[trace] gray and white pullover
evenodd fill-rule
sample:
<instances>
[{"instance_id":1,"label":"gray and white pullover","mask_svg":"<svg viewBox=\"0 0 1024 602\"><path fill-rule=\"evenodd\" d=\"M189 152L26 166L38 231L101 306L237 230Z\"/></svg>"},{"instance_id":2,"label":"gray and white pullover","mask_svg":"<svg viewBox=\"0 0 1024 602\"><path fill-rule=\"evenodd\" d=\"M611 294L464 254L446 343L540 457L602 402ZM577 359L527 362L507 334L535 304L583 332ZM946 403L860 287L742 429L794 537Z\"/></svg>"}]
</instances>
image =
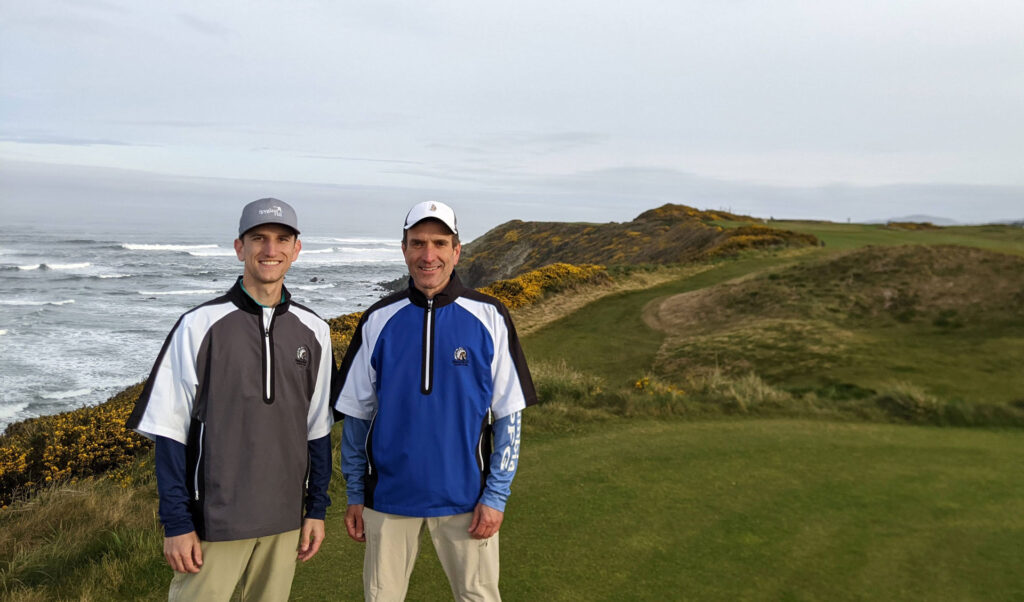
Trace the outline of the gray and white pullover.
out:
<instances>
[{"instance_id":1,"label":"gray and white pullover","mask_svg":"<svg viewBox=\"0 0 1024 602\"><path fill-rule=\"evenodd\" d=\"M228 293L183 314L168 336L126 426L149 438L164 437L186 446L186 484L188 492L188 510L200 539L211 541L236 540L275 534L300 528L310 463L307 442L326 437L331 430L330 385L334 367L329 328L314 312L292 301L286 289L283 302L273 308L262 308L243 290L240 278Z\"/></svg>"}]
</instances>

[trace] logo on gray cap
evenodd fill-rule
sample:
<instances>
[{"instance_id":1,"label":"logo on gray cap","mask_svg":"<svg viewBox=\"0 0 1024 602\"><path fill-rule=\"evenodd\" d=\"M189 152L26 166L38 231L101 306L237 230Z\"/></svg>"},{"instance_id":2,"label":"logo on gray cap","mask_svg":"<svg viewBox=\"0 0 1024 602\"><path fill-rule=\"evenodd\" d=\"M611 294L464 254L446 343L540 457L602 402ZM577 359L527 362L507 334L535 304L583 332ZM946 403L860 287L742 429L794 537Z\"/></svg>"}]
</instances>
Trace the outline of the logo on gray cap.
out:
<instances>
[{"instance_id":1,"label":"logo on gray cap","mask_svg":"<svg viewBox=\"0 0 1024 602\"><path fill-rule=\"evenodd\" d=\"M239 224L239 238L243 236L245 232L257 226L270 223L284 225L299 233L298 223L295 210L286 202L273 198L264 198L249 203L243 208Z\"/></svg>"}]
</instances>

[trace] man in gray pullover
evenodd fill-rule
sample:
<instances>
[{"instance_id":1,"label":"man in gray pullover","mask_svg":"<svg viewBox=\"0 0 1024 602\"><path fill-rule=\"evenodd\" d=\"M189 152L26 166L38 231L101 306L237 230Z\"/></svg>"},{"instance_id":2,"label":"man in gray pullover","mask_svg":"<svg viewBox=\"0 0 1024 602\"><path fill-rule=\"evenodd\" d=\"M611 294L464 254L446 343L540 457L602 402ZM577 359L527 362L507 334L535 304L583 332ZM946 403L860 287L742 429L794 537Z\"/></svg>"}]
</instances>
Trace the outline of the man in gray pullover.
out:
<instances>
[{"instance_id":1,"label":"man in gray pullover","mask_svg":"<svg viewBox=\"0 0 1024 602\"><path fill-rule=\"evenodd\" d=\"M226 294L182 314L167 338L126 426L156 441L156 468L160 498L159 515L165 530L164 556L175 572L170 588L170 600L228 600L240 582L244 599L285 600L289 595L296 559L306 561L316 554L323 539L331 466L329 433L331 428L330 385L334 365L328 325L312 311L292 301L283 277L301 250L296 213L286 202L268 198L249 203L242 211L235 251L244 265L243 274Z\"/></svg>"}]
</instances>

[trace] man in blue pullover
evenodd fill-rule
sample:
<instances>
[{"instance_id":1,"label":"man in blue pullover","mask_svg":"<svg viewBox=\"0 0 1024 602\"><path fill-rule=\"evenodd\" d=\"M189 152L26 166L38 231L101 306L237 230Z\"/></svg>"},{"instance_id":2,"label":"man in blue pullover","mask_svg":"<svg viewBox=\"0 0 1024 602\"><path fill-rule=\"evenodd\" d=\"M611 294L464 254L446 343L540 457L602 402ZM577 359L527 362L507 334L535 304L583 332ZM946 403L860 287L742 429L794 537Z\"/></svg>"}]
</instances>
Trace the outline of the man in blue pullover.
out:
<instances>
[{"instance_id":1,"label":"man in blue pullover","mask_svg":"<svg viewBox=\"0 0 1024 602\"><path fill-rule=\"evenodd\" d=\"M290 205L271 197L252 202L243 209L234 246L244 272L226 294L183 314L168 336L126 426L156 441L156 468L159 498L159 515L165 531L164 556L175 572L170 588L169 600L228 600L239 584L245 600L287 600L297 559L307 561L317 553L325 535L324 523L331 470L330 431L333 421L330 408L331 378L334 366L328 325L310 310L294 302L282 281L301 249L296 213Z\"/></svg>"},{"instance_id":2,"label":"man in blue pullover","mask_svg":"<svg viewBox=\"0 0 1024 602\"><path fill-rule=\"evenodd\" d=\"M454 210L441 202L425 202L412 207L405 220L402 247L411 278L409 287L374 304L363 315L340 368L336 409L345 415L342 445L342 470L347 482L346 526L350 538L367 543L364 562L364 592L367 600L395 600L404 598L418 550L419 534L428 528L456 600L498 600L498 534L519 456L522 409L536 402L534 386L508 311L498 300L463 286L454 271L461 252Z\"/></svg>"}]
</instances>

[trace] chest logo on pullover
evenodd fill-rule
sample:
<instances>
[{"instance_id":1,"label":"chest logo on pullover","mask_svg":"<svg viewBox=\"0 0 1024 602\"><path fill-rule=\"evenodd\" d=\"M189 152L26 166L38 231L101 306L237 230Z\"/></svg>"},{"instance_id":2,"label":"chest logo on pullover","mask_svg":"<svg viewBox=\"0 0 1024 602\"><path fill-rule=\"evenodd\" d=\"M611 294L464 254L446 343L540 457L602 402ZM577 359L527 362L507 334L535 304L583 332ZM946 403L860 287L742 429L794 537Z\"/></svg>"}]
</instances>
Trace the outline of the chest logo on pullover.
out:
<instances>
[{"instance_id":1,"label":"chest logo on pullover","mask_svg":"<svg viewBox=\"0 0 1024 602\"><path fill-rule=\"evenodd\" d=\"M453 365L461 365L463 366L468 365L468 353L466 349L462 347L459 347L455 349L453 357Z\"/></svg>"},{"instance_id":2,"label":"chest logo on pullover","mask_svg":"<svg viewBox=\"0 0 1024 602\"><path fill-rule=\"evenodd\" d=\"M309 349L305 346L299 346L296 351L296 364L302 367L307 367L309 360Z\"/></svg>"}]
</instances>

